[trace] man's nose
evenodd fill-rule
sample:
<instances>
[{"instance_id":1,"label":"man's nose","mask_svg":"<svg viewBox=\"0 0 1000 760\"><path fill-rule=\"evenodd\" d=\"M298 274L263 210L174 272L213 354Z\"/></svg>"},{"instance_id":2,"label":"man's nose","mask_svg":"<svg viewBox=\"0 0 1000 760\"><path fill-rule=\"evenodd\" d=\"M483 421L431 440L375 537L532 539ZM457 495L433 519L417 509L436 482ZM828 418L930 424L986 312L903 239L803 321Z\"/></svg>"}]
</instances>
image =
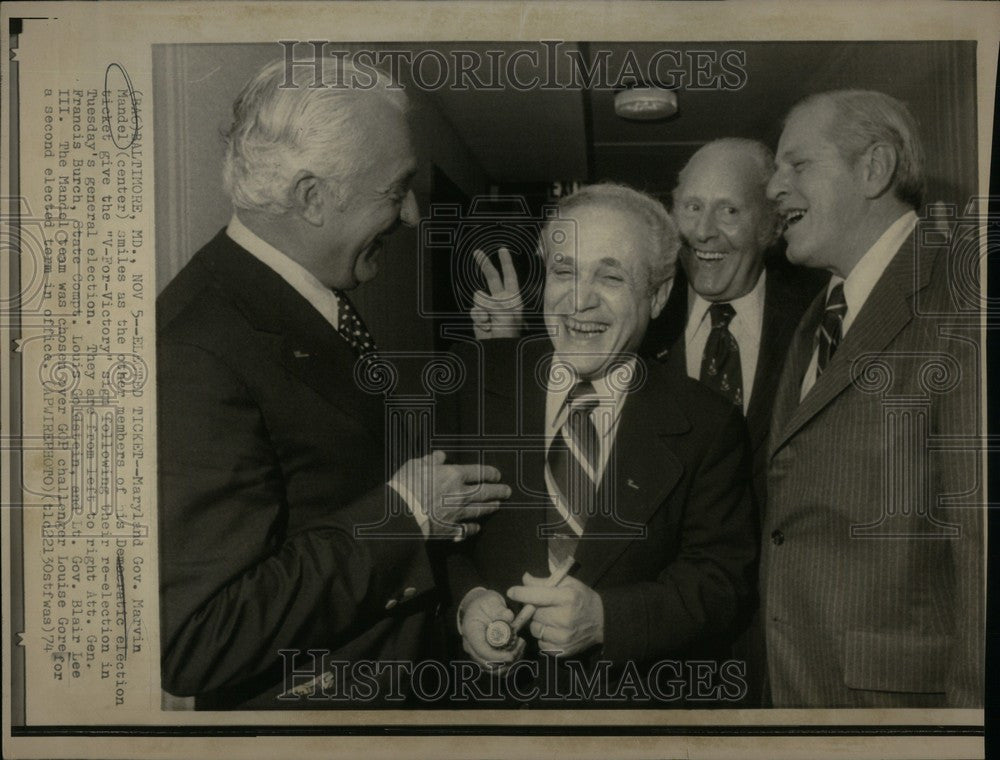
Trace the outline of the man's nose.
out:
<instances>
[{"instance_id":1,"label":"man's nose","mask_svg":"<svg viewBox=\"0 0 1000 760\"><path fill-rule=\"evenodd\" d=\"M597 307L599 304L599 295L596 289L590 282L580 279L576 281L576 311L578 312Z\"/></svg>"},{"instance_id":2,"label":"man's nose","mask_svg":"<svg viewBox=\"0 0 1000 760\"><path fill-rule=\"evenodd\" d=\"M400 213L400 221L408 227L416 227L420 220L420 214L418 205L413 191L409 189L402 203Z\"/></svg>"},{"instance_id":3,"label":"man's nose","mask_svg":"<svg viewBox=\"0 0 1000 760\"><path fill-rule=\"evenodd\" d=\"M766 195L769 200L773 202L779 200L781 196L787 192L787 184L785 180L784 173L780 170L776 170L768 182L766 189Z\"/></svg>"},{"instance_id":4,"label":"man's nose","mask_svg":"<svg viewBox=\"0 0 1000 760\"><path fill-rule=\"evenodd\" d=\"M711 211L706 209L699 215L695 229L695 233L697 240L706 241L714 237L717 231L714 215Z\"/></svg>"}]
</instances>

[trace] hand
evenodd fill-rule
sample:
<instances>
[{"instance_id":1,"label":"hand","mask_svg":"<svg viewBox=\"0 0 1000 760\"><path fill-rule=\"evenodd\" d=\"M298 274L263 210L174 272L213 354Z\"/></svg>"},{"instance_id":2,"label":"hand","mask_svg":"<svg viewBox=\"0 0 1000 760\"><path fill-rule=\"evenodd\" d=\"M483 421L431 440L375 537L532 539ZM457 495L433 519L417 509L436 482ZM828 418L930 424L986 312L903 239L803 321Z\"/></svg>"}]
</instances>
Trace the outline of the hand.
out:
<instances>
[{"instance_id":1,"label":"hand","mask_svg":"<svg viewBox=\"0 0 1000 760\"><path fill-rule=\"evenodd\" d=\"M525 572L523 579L524 585L510 588L506 594L511 600L534 605L536 609L530 624L530 631L539 641L539 650L552 652L560 656L571 656L603 642L604 615L602 601L597 592L571 576L564 578L559 585L553 588L543 586L545 579L538 579Z\"/></svg>"},{"instance_id":2,"label":"hand","mask_svg":"<svg viewBox=\"0 0 1000 760\"><path fill-rule=\"evenodd\" d=\"M430 536L444 536L459 540L477 533L480 527L474 522L463 522L478 519L499 509L499 500L510 497L511 490L508 486L500 483L501 473L493 466L445 464L446 454L435 450L431 455L407 461L397 472L389 482L400 482L418 501L428 520Z\"/></svg>"},{"instance_id":3,"label":"hand","mask_svg":"<svg viewBox=\"0 0 1000 760\"><path fill-rule=\"evenodd\" d=\"M467 593L460 604L460 614L461 624L459 628L463 641L463 648L476 662L496 673L501 673L522 655L526 642L519 636L514 647L498 649L490 645L486 638L486 631L489 624L498 619L510 622L514 619L513 612L508 608L502 595L497 592L481 588L476 588Z\"/></svg>"},{"instance_id":4,"label":"hand","mask_svg":"<svg viewBox=\"0 0 1000 760\"><path fill-rule=\"evenodd\" d=\"M473 323L476 340L505 337L519 337L522 325L523 301L520 292L518 279L508 249L501 247L498 253L503 274L502 278L483 251L478 249L474 251L474 256L485 278L489 292L477 290L473 297L474 305L470 312Z\"/></svg>"}]
</instances>

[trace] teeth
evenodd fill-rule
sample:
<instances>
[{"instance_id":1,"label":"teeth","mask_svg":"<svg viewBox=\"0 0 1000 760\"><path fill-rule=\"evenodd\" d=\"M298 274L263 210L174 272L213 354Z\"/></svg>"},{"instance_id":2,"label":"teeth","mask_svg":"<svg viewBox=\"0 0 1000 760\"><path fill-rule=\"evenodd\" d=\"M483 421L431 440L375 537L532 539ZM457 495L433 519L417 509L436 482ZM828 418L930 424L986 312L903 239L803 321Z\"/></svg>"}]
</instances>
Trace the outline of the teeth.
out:
<instances>
[{"instance_id":1,"label":"teeth","mask_svg":"<svg viewBox=\"0 0 1000 760\"><path fill-rule=\"evenodd\" d=\"M607 329L607 325L602 323L594 322L583 322L573 319L567 319L566 324L569 330L574 333L589 336L604 333Z\"/></svg>"},{"instance_id":2,"label":"teeth","mask_svg":"<svg viewBox=\"0 0 1000 760\"><path fill-rule=\"evenodd\" d=\"M802 219L806 212L804 209L791 209L786 211L784 215L785 223L786 227L794 224Z\"/></svg>"},{"instance_id":3,"label":"teeth","mask_svg":"<svg viewBox=\"0 0 1000 760\"><path fill-rule=\"evenodd\" d=\"M717 261L722 260L725 256L725 254L721 252L695 250L696 257L702 261Z\"/></svg>"}]
</instances>

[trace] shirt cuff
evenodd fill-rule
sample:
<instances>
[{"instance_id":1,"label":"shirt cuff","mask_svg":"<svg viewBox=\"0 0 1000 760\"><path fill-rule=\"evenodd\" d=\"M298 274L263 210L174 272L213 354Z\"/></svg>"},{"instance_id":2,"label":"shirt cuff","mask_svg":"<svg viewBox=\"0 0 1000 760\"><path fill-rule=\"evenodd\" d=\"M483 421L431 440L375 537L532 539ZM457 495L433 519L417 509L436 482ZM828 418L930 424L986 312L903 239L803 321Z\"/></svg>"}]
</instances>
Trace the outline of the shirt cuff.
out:
<instances>
[{"instance_id":1,"label":"shirt cuff","mask_svg":"<svg viewBox=\"0 0 1000 760\"><path fill-rule=\"evenodd\" d=\"M407 487L394 477L388 484L401 498L418 524L425 539L429 537L430 533L430 526L429 519L421 503Z\"/></svg>"}]
</instances>

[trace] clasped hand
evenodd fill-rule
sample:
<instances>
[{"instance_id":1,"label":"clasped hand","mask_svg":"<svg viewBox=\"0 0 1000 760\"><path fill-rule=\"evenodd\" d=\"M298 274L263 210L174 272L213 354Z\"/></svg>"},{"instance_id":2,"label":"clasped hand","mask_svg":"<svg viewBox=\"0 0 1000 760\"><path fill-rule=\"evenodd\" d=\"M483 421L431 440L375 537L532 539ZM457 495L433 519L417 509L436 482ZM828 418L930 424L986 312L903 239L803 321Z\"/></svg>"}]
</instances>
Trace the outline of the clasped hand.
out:
<instances>
[{"instance_id":1,"label":"clasped hand","mask_svg":"<svg viewBox=\"0 0 1000 760\"><path fill-rule=\"evenodd\" d=\"M510 588L506 595L514 601L533 605L536 609L530 623L530 632L539 642L539 649L566 657L577 654L604 640L604 617L603 604L599 594L576 578L567 575L556 587L547 587L544 580L525 573L523 577L523 585Z\"/></svg>"}]
</instances>

